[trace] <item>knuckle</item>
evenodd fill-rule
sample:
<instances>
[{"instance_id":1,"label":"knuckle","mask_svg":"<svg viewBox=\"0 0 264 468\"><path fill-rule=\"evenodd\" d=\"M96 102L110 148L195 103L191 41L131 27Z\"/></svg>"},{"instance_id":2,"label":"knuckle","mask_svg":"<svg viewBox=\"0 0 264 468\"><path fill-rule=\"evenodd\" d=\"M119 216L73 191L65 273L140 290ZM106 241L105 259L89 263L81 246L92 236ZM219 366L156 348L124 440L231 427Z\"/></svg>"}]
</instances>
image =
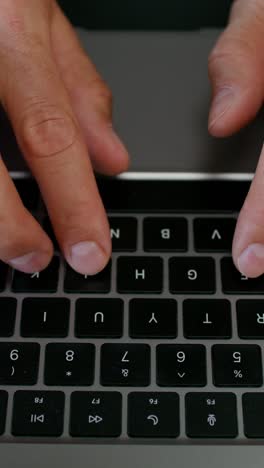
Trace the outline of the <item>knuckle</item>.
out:
<instances>
[{"instance_id":1,"label":"knuckle","mask_svg":"<svg viewBox=\"0 0 264 468\"><path fill-rule=\"evenodd\" d=\"M220 39L212 51L209 55L208 62L209 70L213 70L219 68L217 67L223 63L230 62L241 62L249 59L252 60L256 55L257 50L255 41L251 40L250 42L248 39L248 35L247 31L240 31L239 35L236 31L233 32L230 28Z\"/></svg>"},{"instance_id":2,"label":"knuckle","mask_svg":"<svg viewBox=\"0 0 264 468\"><path fill-rule=\"evenodd\" d=\"M61 109L56 106L43 104L44 103L31 105L24 115L21 122L21 133L22 144L26 149L27 155L31 158L40 158L51 157L62 153L69 148L75 143L77 135L77 126L73 117L63 109Z\"/></svg>"}]
</instances>

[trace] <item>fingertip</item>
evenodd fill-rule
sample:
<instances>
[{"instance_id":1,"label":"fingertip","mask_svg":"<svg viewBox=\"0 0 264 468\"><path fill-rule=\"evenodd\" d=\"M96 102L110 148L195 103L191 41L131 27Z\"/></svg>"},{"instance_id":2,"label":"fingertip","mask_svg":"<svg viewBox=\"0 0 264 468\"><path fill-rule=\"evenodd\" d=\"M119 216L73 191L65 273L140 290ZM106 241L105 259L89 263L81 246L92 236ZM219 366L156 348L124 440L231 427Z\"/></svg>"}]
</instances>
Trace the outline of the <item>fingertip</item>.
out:
<instances>
[{"instance_id":1,"label":"fingertip","mask_svg":"<svg viewBox=\"0 0 264 468\"><path fill-rule=\"evenodd\" d=\"M128 151L123 143L111 126L105 125L99 125L95 127L90 127L86 132L86 140L92 163L95 170L100 173L109 176L113 176L119 174L128 170L130 162Z\"/></svg>"},{"instance_id":2,"label":"fingertip","mask_svg":"<svg viewBox=\"0 0 264 468\"><path fill-rule=\"evenodd\" d=\"M84 275L94 275L102 271L107 264L109 260L110 253L104 250L97 242L91 241L82 241L71 246L66 253L65 257L70 266L77 272Z\"/></svg>"},{"instance_id":3,"label":"fingertip","mask_svg":"<svg viewBox=\"0 0 264 468\"><path fill-rule=\"evenodd\" d=\"M35 251L24 254L11 259L5 261L11 266L11 267L22 272L27 273L32 273L41 271L47 267L51 260L52 256L52 250L48 250L46 251Z\"/></svg>"},{"instance_id":4,"label":"fingertip","mask_svg":"<svg viewBox=\"0 0 264 468\"><path fill-rule=\"evenodd\" d=\"M115 175L127 171L130 163L130 160L128 152L125 146L115 131L111 128L107 128L105 136L105 144L108 148L109 160L108 158L109 166L109 170L111 171L111 175ZM111 168L110 166L111 163Z\"/></svg>"},{"instance_id":5,"label":"fingertip","mask_svg":"<svg viewBox=\"0 0 264 468\"><path fill-rule=\"evenodd\" d=\"M208 125L208 131L212 136L221 138L231 136L248 124L251 120L255 118L261 106L262 100L262 93L256 88L243 89L233 86L229 86L228 89L224 89L215 94L209 114Z\"/></svg>"},{"instance_id":6,"label":"fingertip","mask_svg":"<svg viewBox=\"0 0 264 468\"><path fill-rule=\"evenodd\" d=\"M264 273L264 244L255 243L250 245L243 250L238 257L234 259L235 264L240 272L247 277L254 278L258 277Z\"/></svg>"},{"instance_id":7,"label":"fingertip","mask_svg":"<svg viewBox=\"0 0 264 468\"><path fill-rule=\"evenodd\" d=\"M107 175L114 176L122 173L128 171L128 170L130 166L130 158L125 148L120 141L119 147L116 152L112 159L112 163L110 168L109 166L108 169ZM102 172L105 173L105 170L103 165L102 170Z\"/></svg>"},{"instance_id":8,"label":"fingertip","mask_svg":"<svg viewBox=\"0 0 264 468\"><path fill-rule=\"evenodd\" d=\"M37 222L26 210L22 209L21 212L17 211L15 215L16 217L16 224L6 225L6 233L3 231L6 235L1 244L1 260L8 264L15 269L25 273L32 273L42 271L49 265L54 253L54 248L50 239ZM18 225L21 228L17 229Z\"/></svg>"},{"instance_id":9,"label":"fingertip","mask_svg":"<svg viewBox=\"0 0 264 468\"><path fill-rule=\"evenodd\" d=\"M209 132L214 136L220 136L225 135L226 128L226 121L225 117L226 115L234 104L236 97L234 89L232 86L224 86L216 92L212 102L209 115L208 128Z\"/></svg>"}]
</instances>

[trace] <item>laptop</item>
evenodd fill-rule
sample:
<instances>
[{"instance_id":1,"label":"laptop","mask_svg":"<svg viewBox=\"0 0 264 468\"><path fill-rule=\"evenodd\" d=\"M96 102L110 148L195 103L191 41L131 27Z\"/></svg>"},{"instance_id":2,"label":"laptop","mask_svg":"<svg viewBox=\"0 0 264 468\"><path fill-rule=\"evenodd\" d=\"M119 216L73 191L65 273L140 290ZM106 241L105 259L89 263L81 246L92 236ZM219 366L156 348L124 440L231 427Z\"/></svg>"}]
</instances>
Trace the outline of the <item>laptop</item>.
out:
<instances>
[{"instance_id":1,"label":"laptop","mask_svg":"<svg viewBox=\"0 0 264 468\"><path fill-rule=\"evenodd\" d=\"M61 257L36 185L27 172L5 117L1 116L1 136L0 149L24 203L33 213L51 236L55 244L55 257L45 271L28 275L0 266L0 450L2 467L43 468L49 466L106 468L162 467L215 468L233 465L241 468L263 466L264 412L263 369L264 307L264 277L252 280L240 275L232 264L231 244L237 216L247 193L262 145L262 114L248 127L232 138L217 140L208 135L207 125L210 91L207 75L207 57L220 31L211 30L188 32L87 32L79 30L80 39L112 90L115 99L114 122L131 155L131 170L117 178L98 178L98 184L110 221L113 250L112 258L105 270L92 278L77 274L66 265Z\"/></svg>"}]
</instances>

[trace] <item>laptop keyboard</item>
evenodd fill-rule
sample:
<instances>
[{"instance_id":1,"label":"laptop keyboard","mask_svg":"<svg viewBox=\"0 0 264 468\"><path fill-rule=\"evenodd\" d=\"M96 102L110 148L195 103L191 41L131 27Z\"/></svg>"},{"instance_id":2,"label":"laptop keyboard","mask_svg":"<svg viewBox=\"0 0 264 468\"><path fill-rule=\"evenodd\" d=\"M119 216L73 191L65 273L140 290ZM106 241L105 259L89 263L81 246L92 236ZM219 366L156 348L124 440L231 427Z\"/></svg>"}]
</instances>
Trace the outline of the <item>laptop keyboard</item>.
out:
<instances>
[{"instance_id":1,"label":"laptop keyboard","mask_svg":"<svg viewBox=\"0 0 264 468\"><path fill-rule=\"evenodd\" d=\"M47 269L30 275L13 271L0 262L0 442L25 442L54 440L67 443L88 442L138 443L144 441L159 443L207 443L218 440L222 443L248 443L264 437L263 347L264 331L264 277L252 280L237 272L231 260L231 247L237 213L152 213L127 212L109 212L113 250L112 258L104 271L93 277L79 275L64 263L55 242L55 255ZM24 179L15 181L24 201L54 240L54 235L45 211L37 197L35 184L30 180Z\"/></svg>"}]
</instances>

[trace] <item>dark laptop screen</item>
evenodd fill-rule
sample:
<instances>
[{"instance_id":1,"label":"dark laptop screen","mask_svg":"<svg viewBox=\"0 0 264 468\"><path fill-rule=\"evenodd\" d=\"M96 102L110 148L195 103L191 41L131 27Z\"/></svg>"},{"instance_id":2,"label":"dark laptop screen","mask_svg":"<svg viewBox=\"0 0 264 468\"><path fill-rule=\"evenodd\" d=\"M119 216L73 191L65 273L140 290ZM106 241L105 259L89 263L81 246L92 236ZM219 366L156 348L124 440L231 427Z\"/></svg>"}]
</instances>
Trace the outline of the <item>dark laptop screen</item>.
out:
<instances>
[{"instance_id":1,"label":"dark laptop screen","mask_svg":"<svg viewBox=\"0 0 264 468\"><path fill-rule=\"evenodd\" d=\"M71 21L76 25L93 29L141 29L145 30L154 29L192 29L212 27L221 27L225 25L228 15L232 0L154 0L134 0L130 2L121 0L95 0L91 2L84 0L58 0L60 4Z\"/></svg>"}]
</instances>

